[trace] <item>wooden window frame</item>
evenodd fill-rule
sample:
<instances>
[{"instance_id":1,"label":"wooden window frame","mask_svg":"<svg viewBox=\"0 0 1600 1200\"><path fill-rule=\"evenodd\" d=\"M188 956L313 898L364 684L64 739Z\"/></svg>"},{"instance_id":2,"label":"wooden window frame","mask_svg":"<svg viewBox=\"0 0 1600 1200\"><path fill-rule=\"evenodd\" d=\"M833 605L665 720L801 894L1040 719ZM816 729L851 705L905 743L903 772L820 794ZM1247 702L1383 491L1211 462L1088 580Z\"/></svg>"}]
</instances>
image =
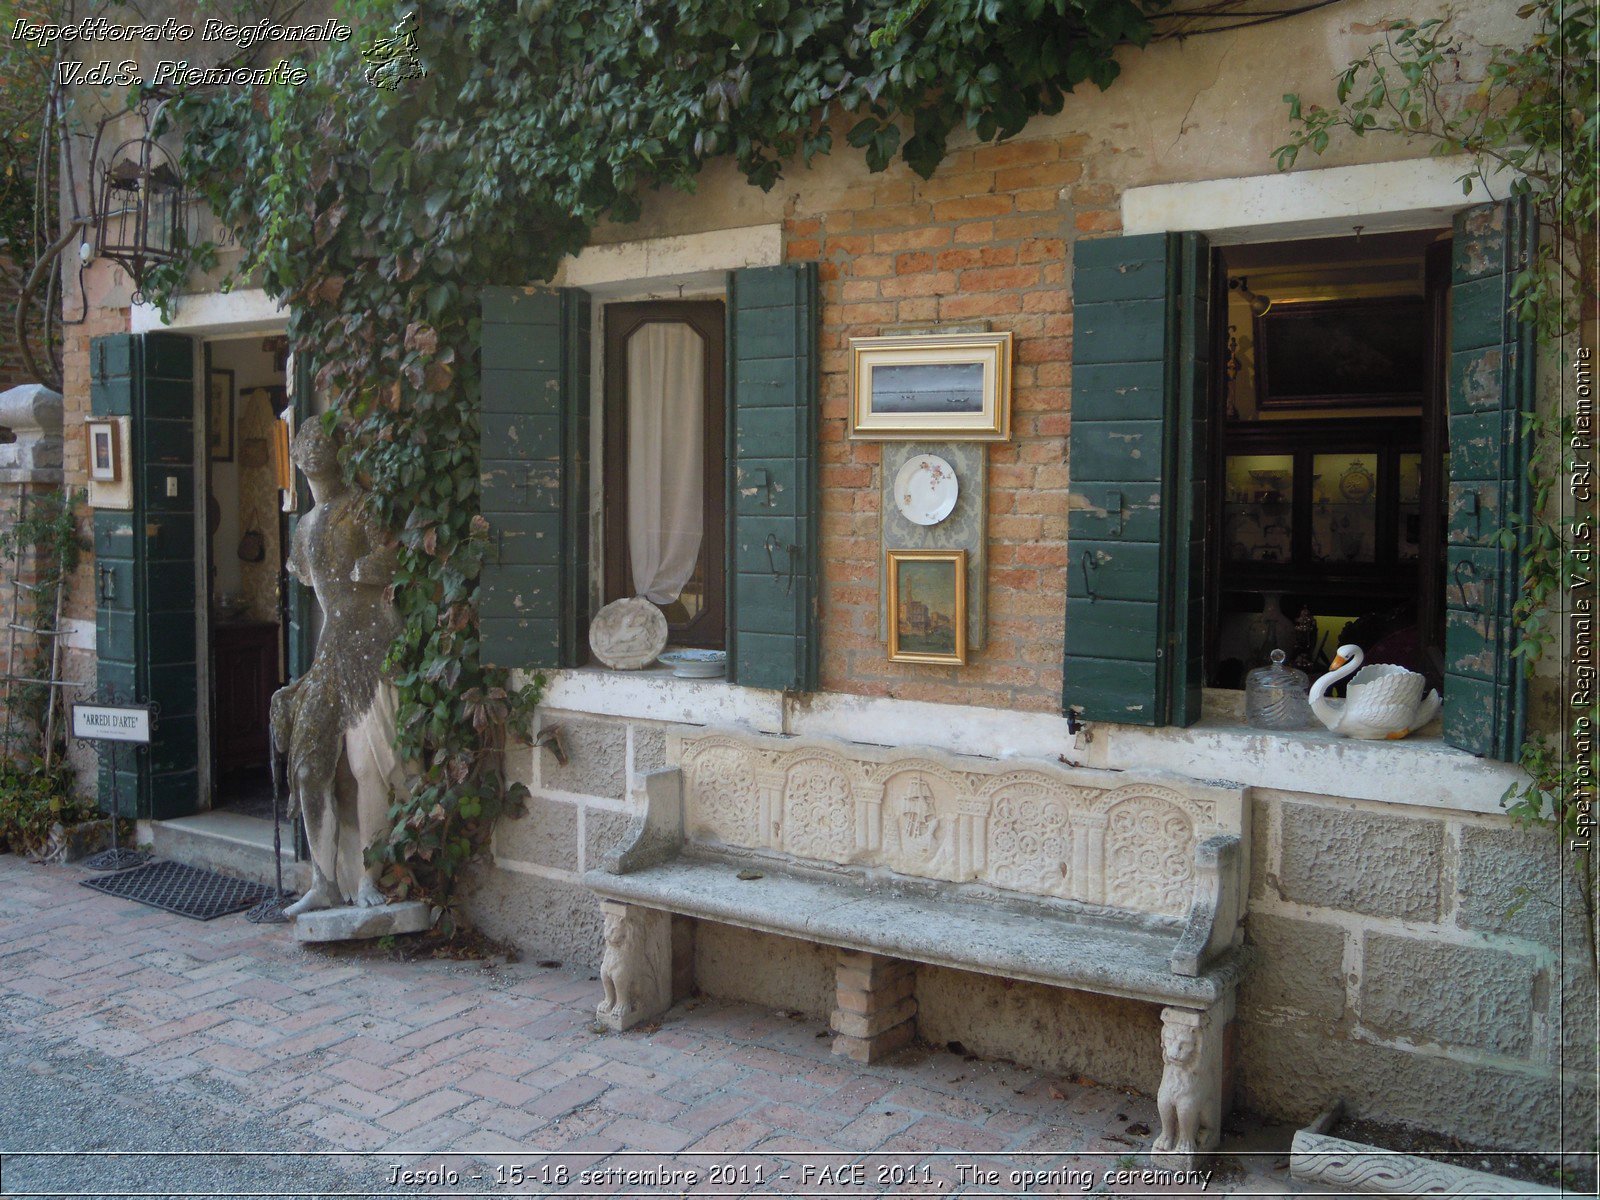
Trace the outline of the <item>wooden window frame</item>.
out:
<instances>
[{"instance_id":1,"label":"wooden window frame","mask_svg":"<svg viewBox=\"0 0 1600 1200\"><path fill-rule=\"evenodd\" d=\"M726 482L726 397L725 354L726 306L722 299L622 302L606 305L604 316L603 444L603 600L607 602L636 594L632 584L627 538L629 488L627 458L627 340L634 333L649 323L687 323L700 334L705 350L706 403L703 454L706 560L706 606L689 624L669 624L669 644L696 648L723 649L726 644L726 549L727 545Z\"/></svg>"}]
</instances>

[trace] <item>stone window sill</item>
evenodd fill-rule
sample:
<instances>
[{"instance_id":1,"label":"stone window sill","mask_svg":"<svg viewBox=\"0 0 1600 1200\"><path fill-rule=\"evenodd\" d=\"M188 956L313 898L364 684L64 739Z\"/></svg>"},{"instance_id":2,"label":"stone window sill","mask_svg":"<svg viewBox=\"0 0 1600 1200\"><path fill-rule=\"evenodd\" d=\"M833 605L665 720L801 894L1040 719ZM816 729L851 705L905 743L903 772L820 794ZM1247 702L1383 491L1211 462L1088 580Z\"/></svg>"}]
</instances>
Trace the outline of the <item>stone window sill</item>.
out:
<instances>
[{"instance_id":1,"label":"stone window sill","mask_svg":"<svg viewBox=\"0 0 1600 1200\"><path fill-rule=\"evenodd\" d=\"M725 681L678 679L667 666L617 672L599 667L547 671L547 711L700 726L736 726L761 732L822 737L878 745L928 746L954 753L1064 761L1093 768L1139 772L1168 771L1194 778L1226 780L1258 788L1483 814L1503 813L1500 797L1522 774L1512 765L1480 759L1442 743L1438 722L1404 740L1372 742L1338 737L1324 730L1266 732L1245 726L1237 693L1206 692L1204 719L1190 728L1155 728L1095 723L1087 741L1076 745L1060 715L826 692L798 699Z\"/></svg>"}]
</instances>

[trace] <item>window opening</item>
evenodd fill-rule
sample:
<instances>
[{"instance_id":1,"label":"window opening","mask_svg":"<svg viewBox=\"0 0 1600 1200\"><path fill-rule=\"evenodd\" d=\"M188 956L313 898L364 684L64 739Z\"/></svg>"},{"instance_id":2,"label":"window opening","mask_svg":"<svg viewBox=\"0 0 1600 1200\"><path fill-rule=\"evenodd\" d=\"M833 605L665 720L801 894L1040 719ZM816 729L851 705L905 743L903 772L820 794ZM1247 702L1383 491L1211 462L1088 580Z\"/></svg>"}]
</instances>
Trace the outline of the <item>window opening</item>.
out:
<instances>
[{"instance_id":1,"label":"window opening","mask_svg":"<svg viewBox=\"0 0 1600 1200\"><path fill-rule=\"evenodd\" d=\"M605 453L606 601L641 594L660 607L668 621L670 643L681 646L723 648L724 524L723 305L718 301L614 304L606 309Z\"/></svg>"},{"instance_id":2,"label":"window opening","mask_svg":"<svg viewBox=\"0 0 1600 1200\"><path fill-rule=\"evenodd\" d=\"M1361 644L1369 662L1397 662L1442 685L1444 541L1442 515L1447 466L1443 448L1444 360L1448 289L1448 230L1221 248L1217 253L1215 355L1211 537L1208 541L1209 685L1240 689L1247 671L1266 664L1273 649L1283 649L1292 665L1315 676L1325 671L1338 644Z\"/></svg>"}]
</instances>

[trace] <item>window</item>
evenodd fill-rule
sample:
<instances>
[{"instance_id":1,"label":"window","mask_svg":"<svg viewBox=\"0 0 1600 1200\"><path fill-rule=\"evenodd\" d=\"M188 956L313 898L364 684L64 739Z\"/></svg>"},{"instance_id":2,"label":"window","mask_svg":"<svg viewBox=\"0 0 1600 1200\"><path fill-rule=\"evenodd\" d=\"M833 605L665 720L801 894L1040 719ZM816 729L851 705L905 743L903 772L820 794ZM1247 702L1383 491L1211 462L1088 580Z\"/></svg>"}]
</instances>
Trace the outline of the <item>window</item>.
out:
<instances>
[{"instance_id":1,"label":"window","mask_svg":"<svg viewBox=\"0 0 1600 1200\"><path fill-rule=\"evenodd\" d=\"M720 301L616 303L605 308L604 505L604 600L643 595L663 609L672 645L723 648L725 575L724 306Z\"/></svg>"},{"instance_id":2,"label":"window","mask_svg":"<svg viewBox=\"0 0 1600 1200\"><path fill-rule=\"evenodd\" d=\"M1369 661L1397 663L1426 676L1431 687L1442 687L1444 643L1442 505L1446 465L1442 451L1445 317L1448 303L1449 230L1226 247L1216 250L1211 482L1208 570L1206 682L1213 687L1242 688L1244 674L1278 648L1313 678L1325 672L1338 644L1361 643Z\"/></svg>"},{"instance_id":3,"label":"window","mask_svg":"<svg viewBox=\"0 0 1600 1200\"><path fill-rule=\"evenodd\" d=\"M1267 591L1261 581L1272 572L1304 567L1299 583L1328 586L1342 575L1353 600L1362 576L1392 598L1414 574L1419 629L1437 630L1440 620L1421 608L1430 603L1442 608L1445 740L1480 755L1510 759L1524 736L1526 686L1512 652L1521 549L1499 536L1529 505L1524 414L1532 400L1531 331L1510 316L1510 283L1531 259L1538 234L1525 198L1457 213L1452 229L1449 273L1423 266L1431 332L1422 402L1412 416L1398 415L1415 391L1379 373L1320 392L1316 375L1292 370L1266 384L1267 410L1298 412L1330 398L1397 415L1361 418L1384 436L1367 436L1352 422L1319 448L1309 434L1279 442L1229 439L1234 420L1214 407L1217 374L1227 374L1210 315L1231 289L1213 274L1213 257L1203 234L1159 233L1079 242L1074 248L1074 347L1069 465L1071 476L1063 710L1089 720L1187 726L1199 719L1207 643L1219 634L1226 589ZM1285 516L1223 546L1230 470L1245 505L1262 514L1274 504ZM1443 540L1442 578L1437 586L1422 583L1441 537L1424 527L1433 509L1433 469L1449 454L1449 485L1437 519ZM1254 266L1235 257L1216 269L1249 279L1245 289L1259 297ZM1316 513L1320 486L1328 507L1319 554ZM1426 389L1443 381L1443 402L1427 404ZM1389 429L1373 421L1414 422Z\"/></svg>"},{"instance_id":4,"label":"window","mask_svg":"<svg viewBox=\"0 0 1600 1200\"><path fill-rule=\"evenodd\" d=\"M678 598L691 597L669 615L690 628L699 621L713 637L717 623L709 619L716 570L723 571L721 624L730 682L759 688L814 691L817 677L817 267L812 262L728 271L722 356L708 351L712 363L726 361L723 418L728 437L705 437L706 448L726 447L726 462L703 469L707 495L721 490L725 516L702 529L702 539L725 529L724 551L702 548ZM480 449L484 551L479 608L483 660L514 668L575 667L587 661L591 513L589 509L590 297L580 288L485 287L482 296Z\"/></svg>"}]
</instances>

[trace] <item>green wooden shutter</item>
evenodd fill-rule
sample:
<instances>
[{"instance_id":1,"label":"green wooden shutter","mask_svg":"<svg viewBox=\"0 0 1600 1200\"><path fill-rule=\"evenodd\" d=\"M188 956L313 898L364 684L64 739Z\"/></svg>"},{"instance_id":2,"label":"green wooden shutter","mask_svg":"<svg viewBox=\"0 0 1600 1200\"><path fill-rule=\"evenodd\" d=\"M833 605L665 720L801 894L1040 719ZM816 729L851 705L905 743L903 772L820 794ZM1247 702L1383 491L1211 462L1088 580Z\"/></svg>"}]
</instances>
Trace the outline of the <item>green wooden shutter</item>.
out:
<instances>
[{"instance_id":1,"label":"green wooden shutter","mask_svg":"<svg viewBox=\"0 0 1600 1200\"><path fill-rule=\"evenodd\" d=\"M1497 534L1529 518L1530 500L1527 467L1529 448L1522 417L1533 403L1533 329L1517 320L1509 307L1513 277L1531 261L1537 235L1534 210L1525 197L1466 210L1456 216L1452 255L1451 334L1448 392L1449 508L1447 542L1444 736L1451 745L1508 762L1517 758L1525 730L1526 684L1521 665L1510 653L1517 640L1512 611L1520 586L1520 547L1502 545Z\"/></svg>"},{"instance_id":2,"label":"green wooden shutter","mask_svg":"<svg viewBox=\"0 0 1600 1200\"><path fill-rule=\"evenodd\" d=\"M162 819L199 811L196 632L194 385L191 341L175 334L107 335L91 339L91 414L123 416L129 418L132 509L127 511L97 510L94 517L98 686L134 700L159 705L158 724L149 749L121 749L120 808L125 815ZM110 753L104 753L100 778L100 806L109 811L111 796Z\"/></svg>"},{"instance_id":3,"label":"green wooden shutter","mask_svg":"<svg viewBox=\"0 0 1600 1200\"><path fill-rule=\"evenodd\" d=\"M292 573L286 573L285 606L285 635L287 676L291 680L298 679L309 669L314 656L315 630L312 607L315 602L312 589L298 580ZM317 418L314 407L314 365L307 355L296 353L290 383L290 399L295 429L302 423ZM302 512L310 506L309 488L299 470L292 470L295 498L294 511L287 516L284 526L286 547L291 545Z\"/></svg>"},{"instance_id":4,"label":"green wooden shutter","mask_svg":"<svg viewBox=\"0 0 1600 1200\"><path fill-rule=\"evenodd\" d=\"M486 287L482 301L481 505L490 530L478 604L483 660L507 667L571 667L582 661L588 621L589 300L579 289L529 291L519 288Z\"/></svg>"},{"instance_id":5,"label":"green wooden shutter","mask_svg":"<svg viewBox=\"0 0 1600 1200\"><path fill-rule=\"evenodd\" d=\"M745 686L810 692L817 687L818 601L816 444L817 436L817 271L814 262L732 271L728 285L728 556L728 677Z\"/></svg>"},{"instance_id":6,"label":"green wooden shutter","mask_svg":"<svg viewBox=\"0 0 1600 1200\"><path fill-rule=\"evenodd\" d=\"M1071 474L1063 706L1086 719L1145 725L1192 724L1200 715L1203 639L1206 395L1209 372L1210 251L1204 237L1190 232L1078 242L1073 282L1075 321L1069 468Z\"/></svg>"}]
</instances>

